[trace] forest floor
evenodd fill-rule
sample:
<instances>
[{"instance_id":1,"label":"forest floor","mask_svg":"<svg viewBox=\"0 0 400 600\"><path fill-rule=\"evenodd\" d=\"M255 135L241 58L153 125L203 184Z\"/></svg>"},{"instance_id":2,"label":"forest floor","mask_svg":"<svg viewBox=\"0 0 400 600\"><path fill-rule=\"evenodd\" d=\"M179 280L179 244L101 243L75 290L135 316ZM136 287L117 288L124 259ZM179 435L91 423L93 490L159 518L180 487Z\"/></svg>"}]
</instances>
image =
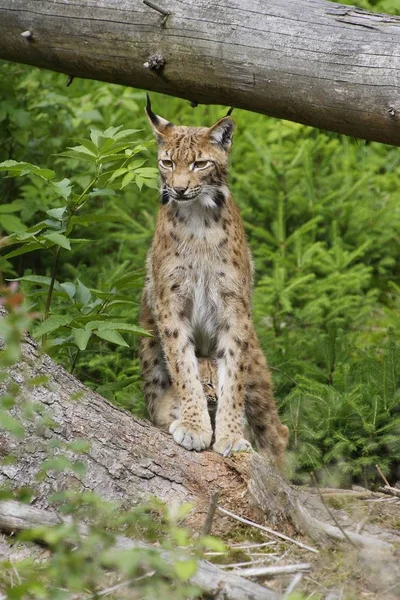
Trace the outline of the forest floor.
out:
<instances>
[{"instance_id":1,"label":"forest floor","mask_svg":"<svg viewBox=\"0 0 400 600\"><path fill-rule=\"evenodd\" d=\"M393 546L388 551L373 547L361 550L348 544L341 544L334 548L318 546L318 553L313 553L290 542L286 542L250 526L238 524L237 529L224 539L230 552L209 558L239 573L241 569L260 568L260 575L255 580L280 594L282 598L292 600L398 600L400 596L400 498L393 497L365 490L365 498L361 489L355 492L343 490L331 490L324 493L324 506L319 508L320 518L331 523L358 533L377 535L381 541L386 541ZM310 568L293 573L261 576L263 566L278 567L284 565L306 565ZM278 529L283 533L307 545L311 544L307 538L301 539L294 531ZM310 496L310 503L317 495L314 489Z\"/></svg>"},{"instance_id":2,"label":"forest floor","mask_svg":"<svg viewBox=\"0 0 400 600\"><path fill-rule=\"evenodd\" d=\"M307 508L312 510L314 515L346 530L373 536L379 541L388 543L387 549L372 545L361 550L349 543L339 544L335 547L313 544L308 538L300 536L287 522L278 526L264 521L262 527L271 527L280 535L287 536L286 540L262 530L259 524L254 525L242 523L218 509L213 522L213 534L220 536L225 544L225 550L220 552L207 551L203 558L224 569L252 580L274 591L280 600L398 600L400 596L400 498L358 488L354 490L339 490L308 488ZM48 561L52 553L42 546L15 540L12 536L0 535L0 560L6 560L12 567L11 575L18 581L20 560L33 560L38 564ZM112 600L132 600L132 588L121 589L121 581L117 574L106 570L101 584L106 596ZM0 574L0 587L11 579L9 569L3 578ZM74 600L87 600L94 596L84 595L71 595ZM292 566L292 572L282 573L280 569ZM268 569L276 572L268 575Z\"/></svg>"}]
</instances>

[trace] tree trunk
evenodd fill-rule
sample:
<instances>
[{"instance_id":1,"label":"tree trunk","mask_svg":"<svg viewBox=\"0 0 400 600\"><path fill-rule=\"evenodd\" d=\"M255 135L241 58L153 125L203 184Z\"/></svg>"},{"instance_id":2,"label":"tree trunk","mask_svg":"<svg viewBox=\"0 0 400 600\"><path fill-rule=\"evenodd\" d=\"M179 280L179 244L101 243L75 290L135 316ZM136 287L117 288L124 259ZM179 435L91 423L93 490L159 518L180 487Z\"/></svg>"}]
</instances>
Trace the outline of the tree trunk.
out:
<instances>
[{"instance_id":1,"label":"tree trunk","mask_svg":"<svg viewBox=\"0 0 400 600\"><path fill-rule=\"evenodd\" d=\"M9 370L9 380L0 385L0 394L4 393L10 382L19 385L19 396L13 412L24 423L25 435L23 442L0 430L0 454L14 456L15 460L10 464L0 463L0 485L9 485L15 489L30 485L34 492L33 507L45 509L49 508L49 496L55 491L69 489L87 489L95 491L105 500L111 500L127 506L145 501L154 496L166 503L192 502L194 507L188 523L196 532L202 528L212 495L218 491L220 506L244 517L256 519L259 523L267 520L290 533L294 531L305 533L319 543L334 540L350 541L357 546L389 548L389 544L382 537L366 536L348 532L317 519L306 506L309 498L287 484L269 459L255 452L239 454L230 459L225 459L210 450L199 453L188 451L176 444L170 435L120 409L90 390L39 350L38 345L28 336L23 344L23 360ZM38 480L37 476L45 459L61 453L73 459L79 458L85 463L86 473L82 475L69 471L50 471ZM75 456L71 451L59 449L64 444L82 439L88 441L91 448L82 456ZM213 531L226 533L231 522L226 513L218 510ZM29 420L22 416L27 405L35 411Z\"/></svg>"},{"instance_id":2,"label":"tree trunk","mask_svg":"<svg viewBox=\"0 0 400 600\"><path fill-rule=\"evenodd\" d=\"M184 98L196 103L221 103L370 140L400 145L400 93L398 75L400 68L400 17L378 14L321 0L232 0L228 3L208 0L120 0L117 4L111 0L0 0L0 57L62 72L71 76L89 78L138 87Z\"/></svg>"}]
</instances>

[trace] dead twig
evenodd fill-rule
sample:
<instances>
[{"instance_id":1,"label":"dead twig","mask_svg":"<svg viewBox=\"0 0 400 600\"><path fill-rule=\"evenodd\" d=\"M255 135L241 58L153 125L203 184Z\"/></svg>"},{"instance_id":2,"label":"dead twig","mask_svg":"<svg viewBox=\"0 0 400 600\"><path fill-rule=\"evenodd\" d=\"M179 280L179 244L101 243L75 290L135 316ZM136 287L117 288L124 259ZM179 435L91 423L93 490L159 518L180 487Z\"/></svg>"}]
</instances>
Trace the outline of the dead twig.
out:
<instances>
[{"instance_id":1,"label":"dead twig","mask_svg":"<svg viewBox=\"0 0 400 600\"><path fill-rule=\"evenodd\" d=\"M371 490L363 489L348 489L326 488L321 488L320 486L319 490L321 494L325 497L339 496L340 497L349 497L363 499L375 497L379 494ZM301 491L314 494L318 492L315 487L300 487Z\"/></svg>"},{"instance_id":2,"label":"dead twig","mask_svg":"<svg viewBox=\"0 0 400 600\"><path fill-rule=\"evenodd\" d=\"M238 563L224 564L220 565L220 568L225 569L230 569L246 567L258 565L265 563L266 559L271 555L265 554L265 558L261 558L254 560L247 561Z\"/></svg>"},{"instance_id":3,"label":"dead twig","mask_svg":"<svg viewBox=\"0 0 400 600\"><path fill-rule=\"evenodd\" d=\"M246 578L249 577L259 577L280 576L280 575L296 573L302 571L308 571L312 568L310 563L300 563L298 564L278 566L257 567L245 569L241 569L233 572L234 574L239 575Z\"/></svg>"},{"instance_id":4,"label":"dead twig","mask_svg":"<svg viewBox=\"0 0 400 600\"><path fill-rule=\"evenodd\" d=\"M314 553L318 554L319 552L317 549L307 545L286 535L256 523L250 520L241 517L221 507L217 507L219 511L239 521L250 526L257 528L270 534L295 544L300 547Z\"/></svg>"},{"instance_id":5,"label":"dead twig","mask_svg":"<svg viewBox=\"0 0 400 600\"><path fill-rule=\"evenodd\" d=\"M316 479L314 475L314 473L311 473L312 480L313 480L319 496L326 510L333 521L345 538L353 547L357 547L357 546L340 524L331 510L326 503L324 498L321 492L320 492L318 484Z\"/></svg>"},{"instance_id":6,"label":"dead twig","mask_svg":"<svg viewBox=\"0 0 400 600\"><path fill-rule=\"evenodd\" d=\"M163 17L161 25L162 28L165 27L167 20L171 13L153 2L149 0L143 0L143 3L154 10L163 15Z\"/></svg>"},{"instance_id":7,"label":"dead twig","mask_svg":"<svg viewBox=\"0 0 400 600\"><path fill-rule=\"evenodd\" d=\"M274 545L276 545L277 541L271 541L267 542L250 544L232 544L231 547L237 549L243 549L241 550L248 549L259 548L266 547Z\"/></svg>"},{"instance_id":8,"label":"dead twig","mask_svg":"<svg viewBox=\"0 0 400 600\"><path fill-rule=\"evenodd\" d=\"M219 493L217 490L211 497L209 507L203 527L202 532L203 535L208 535L211 533L213 520L218 506Z\"/></svg>"},{"instance_id":9,"label":"dead twig","mask_svg":"<svg viewBox=\"0 0 400 600\"><path fill-rule=\"evenodd\" d=\"M287 600L291 594L297 586L301 581L303 577L303 573L302 572L298 572L293 578L292 580L286 589L283 596L282 600Z\"/></svg>"},{"instance_id":10,"label":"dead twig","mask_svg":"<svg viewBox=\"0 0 400 600\"><path fill-rule=\"evenodd\" d=\"M385 485L385 486L379 488L379 490L386 494L400 498L400 489L395 488L389 485Z\"/></svg>"},{"instance_id":11,"label":"dead twig","mask_svg":"<svg viewBox=\"0 0 400 600\"><path fill-rule=\"evenodd\" d=\"M376 468L378 473L384 482L385 486L390 487L391 487L389 482L383 473L378 464L376 464L375 467Z\"/></svg>"}]
</instances>

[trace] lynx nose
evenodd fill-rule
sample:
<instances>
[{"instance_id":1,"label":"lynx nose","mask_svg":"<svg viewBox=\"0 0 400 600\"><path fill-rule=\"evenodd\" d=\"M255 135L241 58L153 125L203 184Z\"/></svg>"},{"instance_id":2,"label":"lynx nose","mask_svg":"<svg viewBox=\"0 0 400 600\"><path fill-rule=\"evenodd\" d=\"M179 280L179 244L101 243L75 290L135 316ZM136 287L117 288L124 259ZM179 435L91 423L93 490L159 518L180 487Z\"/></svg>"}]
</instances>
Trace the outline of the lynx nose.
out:
<instances>
[{"instance_id":1,"label":"lynx nose","mask_svg":"<svg viewBox=\"0 0 400 600\"><path fill-rule=\"evenodd\" d=\"M185 187L174 187L174 191L177 196L183 196L186 190L187 190L187 186Z\"/></svg>"}]
</instances>

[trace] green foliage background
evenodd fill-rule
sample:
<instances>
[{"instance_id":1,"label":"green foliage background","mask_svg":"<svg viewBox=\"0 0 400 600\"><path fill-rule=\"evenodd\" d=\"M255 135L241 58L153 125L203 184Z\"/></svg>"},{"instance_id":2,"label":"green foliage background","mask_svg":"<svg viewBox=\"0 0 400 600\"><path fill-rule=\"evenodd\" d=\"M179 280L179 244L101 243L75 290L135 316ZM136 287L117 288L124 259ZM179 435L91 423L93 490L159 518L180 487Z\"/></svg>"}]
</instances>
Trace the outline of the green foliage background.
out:
<instances>
[{"instance_id":1,"label":"green foliage background","mask_svg":"<svg viewBox=\"0 0 400 600\"><path fill-rule=\"evenodd\" d=\"M365 482L373 477L375 462L395 478L400 456L399 366L400 236L399 149L333 134L247 112L236 110L234 116L237 126L231 160L231 189L243 215L256 266L254 313L258 331L271 366L281 413L291 432L291 474L296 480L308 481L310 471L316 471L324 483L346 484L355 479ZM50 315L61 316L60 326L45 335L47 351L83 381L113 401L140 415L145 415L138 375L136 324L145 256L153 233L158 204L158 191L133 177L124 187L90 195L71 236L71 250L61 248L56 280L65 286L54 291ZM143 111L145 92L102 83L76 79L67 89L65 76L14 64L0 64L0 161L12 159L55 170L59 181L68 178L74 190L84 190L91 178L91 165L65 152L78 139L89 139L90 129L104 130L113 127L141 129L133 138L147 167L156 167L155 150ZM0 179L0 227L5 235L20 234L49 216L46 212L66 203L44 179L28 176ZM17 245L3 249L0 267L4 279L27 278L21 284L32 310L44 313L49 284L39 277L50 277L54 258L49 248L19 255ZM176 123L207 126L225 114L227 108L202 106L195 109L178 99L152 94L154 110ZM84 315L100 306L108 321L128 324L107 336L92 336L86 346L66 323L69 315ZM394 4L388 0L372 3L375 10L395 12Z\"/></svg>"}]
</instances>

